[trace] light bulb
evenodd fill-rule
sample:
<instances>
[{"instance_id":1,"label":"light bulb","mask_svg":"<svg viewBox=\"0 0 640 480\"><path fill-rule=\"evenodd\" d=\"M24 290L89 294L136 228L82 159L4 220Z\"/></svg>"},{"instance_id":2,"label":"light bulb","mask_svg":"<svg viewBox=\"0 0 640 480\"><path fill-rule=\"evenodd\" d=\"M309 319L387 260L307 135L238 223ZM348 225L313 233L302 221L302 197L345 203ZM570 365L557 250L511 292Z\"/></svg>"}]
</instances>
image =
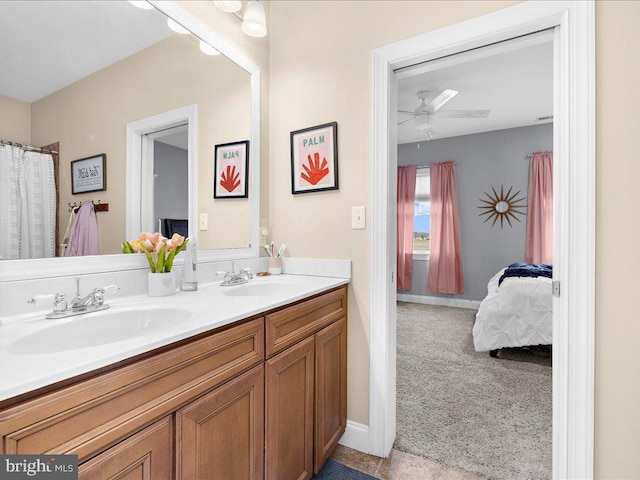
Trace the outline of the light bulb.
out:
<instances>
[{"instance_id":1,"label":"light bulb","mask_svg":"<svg viewBox=\"0 0 640 480\"><path fill-rule=\"evenodd\" d=\"M242 7L242 0L225 0L223 1L213 1L214 5L218 8L226 12L234 13L239 11Z\"/></svg>"},{"instance_id":2,"label":"light bulb","mask_svg":"<svg viewBox=\"0 0 640 480\"><path fill-rule=\"evenodd\" d=\"M429 116L427 115L420 115L415 118L414 123L416 129L420 130L424 129L428 129L429 125Z\"/></svg>"},{"instance_id":3,"label":"light bulb","mask_svg":"<svg viewBox=\"0 0 640 480\"><path fill-rule=\"evenodd\" d=\"M131 4L138 8L145 10L150 10L154 8L152 5L147 2L143 0L129 0Z\"/></svg>"},{"instance_id":4,"label":"light bulb","mask_svg":"<svg viewBox=\"0 0 640 480\"><path fill-rule=\"evenodd\" d=\"M263 37L267 34L265 13L263 5L257 1L249 1L245 7L243 21L241 25L241 28L244 33L250 36L257 37Z\"/></svg>"},{"instance_id":5,"label":"light bulb","mask_svg":"<svg viewBox=\"0 0 640 480\"><path fill-rule=\"evenodd\" d=\"M218 55L221 53L207 43L201 40L200 43L200 48L201 52L207 55L213 56Z\"/></svg>"},{"instance_id":6,"label":"light bulb","mask_svg":"<svg viewBox=\"0 0 640 480\"><path fill-rule=\"evenodd\" d=\"M175 32L181 34L189 34L190 32L172 19L171 18L167 18L167 24L170 29Z\"/></svg>"}]
</instances>

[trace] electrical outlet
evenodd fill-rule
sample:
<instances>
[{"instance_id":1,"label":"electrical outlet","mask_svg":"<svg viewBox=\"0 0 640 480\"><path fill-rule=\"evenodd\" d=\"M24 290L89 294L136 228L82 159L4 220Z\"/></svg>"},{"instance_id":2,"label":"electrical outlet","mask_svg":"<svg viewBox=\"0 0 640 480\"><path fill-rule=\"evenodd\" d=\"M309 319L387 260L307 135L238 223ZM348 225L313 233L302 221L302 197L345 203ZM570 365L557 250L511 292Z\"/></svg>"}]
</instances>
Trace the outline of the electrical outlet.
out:
<instances>
[{"instance_id":1,"label":"electrical outlet","mask_svg":"<svg viewBox=\"0 0 640 480\"><path fill-rule=\"evenodd\" d=\"M202 231L207 231L208 229L208 214L204 213L200 213L199 229Z\"/></svg>"},{"instance_id":2,"label":"electrical outlet","mask_svg":"<svg viewBox=\"0 0 640 480\"><path fill-rule=\"evenodd\" d=\"M263 245L267 243L268 243L269 230L268 227L264 227L263 225L260 230L260 244Z\"/></svg>"},{"instance_id":3,"label":"electrical outlet","mask_svg":"<svg viewBox=\"0 0 640 480\"><path fill-rule=\"evenodd\" d=\"M351 224L353 229L365 229L366 224L365 219L366 211L364 206L359 207L352 207L352 220Z\"/></svg>"}]
</instances>

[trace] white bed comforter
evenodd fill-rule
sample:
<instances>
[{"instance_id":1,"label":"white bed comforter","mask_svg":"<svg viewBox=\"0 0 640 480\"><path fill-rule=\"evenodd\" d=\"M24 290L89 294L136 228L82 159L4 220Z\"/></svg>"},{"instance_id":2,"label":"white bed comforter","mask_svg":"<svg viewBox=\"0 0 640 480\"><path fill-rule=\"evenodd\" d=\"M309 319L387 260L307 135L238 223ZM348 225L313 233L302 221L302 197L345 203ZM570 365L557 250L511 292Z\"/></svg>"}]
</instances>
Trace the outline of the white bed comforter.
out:
<instances>
[{"instance_id":1,"label":"white bed comforter","mask_svg":"<svg viewBox=\"0 0 640 480\"><path fill-rule=\"evenodd\" d=\"M552 280L545 277L515 277L505 278L499 287L498 282L504 271L504 268L494 276L488 283L488 295L481 303L473 330L473 335L475 350L481 352L493 350L502 348L552 344Z\"/></svg>"}]
</instances>

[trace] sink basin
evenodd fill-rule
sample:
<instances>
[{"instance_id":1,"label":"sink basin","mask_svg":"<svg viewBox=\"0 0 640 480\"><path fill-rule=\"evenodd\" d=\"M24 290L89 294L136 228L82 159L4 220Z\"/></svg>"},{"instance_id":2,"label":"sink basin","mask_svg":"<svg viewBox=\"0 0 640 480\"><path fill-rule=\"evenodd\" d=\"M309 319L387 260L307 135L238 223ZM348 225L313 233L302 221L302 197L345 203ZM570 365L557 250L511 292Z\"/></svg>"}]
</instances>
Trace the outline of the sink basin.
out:
<instances>
[{"instance_id":1,"label":"sink basin","mask_svg":"<svg viewBox=\"0 0 640 480\"><path fill-rule=\"evenodd\" d=\"M112 309L69 318L67 322L57 324L27 335L11 343L8 348L10 352L18 354L27 354L50 353L93 347L126 340L171 328L188 320L191 316L190 311L174 308L159 308L150 307L123 310Z\"/></svg>"},{"instance_id":2,"label":"sink basin","mask_svg":"<svg viewBox=\"0 0 640 480\"><path fill-rule=\"evenodd\" d=\"M231 296L269 296L281 292L290 292L291 290L296 288L296 284L289 282L283 282L253 283L253 281L249 283L231 287L221 287L224 294Z\"/></svg>"}]
</instances>

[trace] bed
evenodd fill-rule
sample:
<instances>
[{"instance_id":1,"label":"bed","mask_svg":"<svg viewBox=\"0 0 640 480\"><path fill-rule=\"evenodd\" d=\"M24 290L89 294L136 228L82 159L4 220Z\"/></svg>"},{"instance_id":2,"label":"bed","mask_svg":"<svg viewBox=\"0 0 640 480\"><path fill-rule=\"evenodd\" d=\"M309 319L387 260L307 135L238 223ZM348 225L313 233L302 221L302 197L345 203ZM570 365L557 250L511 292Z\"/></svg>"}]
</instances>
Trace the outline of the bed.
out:
<instances>
[{"instance_id":1,"label":"bed","mask_svg":"<svg viewBox=\"0 0 640 480\"><path fill-rule=\"evenodd\" d=\"M550 265L516 263L499 271L489 282L487 287L488 293L479 308L473 330L474 349L479 352L489 352L495 358L499 349L517 347L552 344L552 282Z\"/></svg>"}]
</instances>

